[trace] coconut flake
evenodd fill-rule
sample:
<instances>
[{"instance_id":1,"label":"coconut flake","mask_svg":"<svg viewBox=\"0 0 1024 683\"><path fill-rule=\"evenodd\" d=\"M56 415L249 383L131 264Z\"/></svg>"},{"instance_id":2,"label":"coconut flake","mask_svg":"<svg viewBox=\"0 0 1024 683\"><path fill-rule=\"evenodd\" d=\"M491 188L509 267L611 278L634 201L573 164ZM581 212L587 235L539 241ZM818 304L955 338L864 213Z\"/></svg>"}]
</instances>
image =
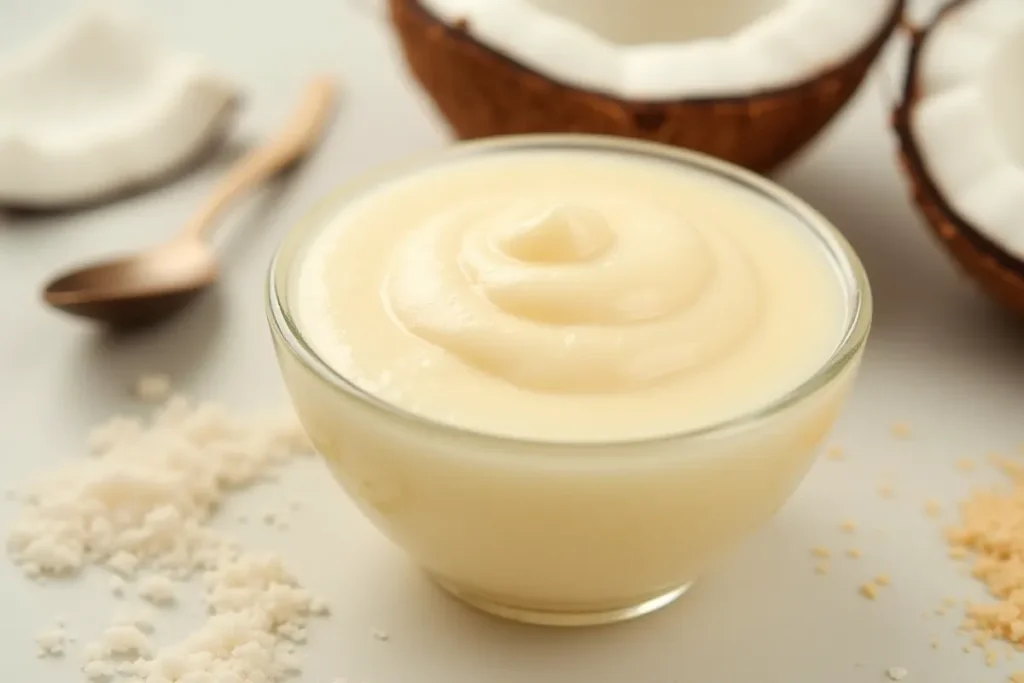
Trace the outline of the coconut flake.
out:
<instances>
[{"instance_id":1,"label":"coconut flake","mask_svg":"<svg viewBox=\"0 0 1024 683\"><path fill-rule=\"evenodd\" d=\"M921 54L918 81L920 98L912 114L911 125L926 168L936 187L958 215L1008 253L1024 259L1024 232L1019 217L1024 214L1024 129L1019 125L1024 115L1024 82L1018 73L1024 57L1024 4L1016 0L976 0L944 15L929 36Z\"/></svg>"},{"instance_id":2,"label":"coconut flake","mask_svg":"<svg viewBox=\"0 0 1024 683\"><path fill-rule=\"evenodd\" d=\"M161 178L221 136L240 99L236 85L192 55L163 48L137 18L114 3L89 2L75 9L62 23L38 38L34 45L0 64L0 198L21 205L47 207L88 201Z\"/></svg>"}]
</instances>

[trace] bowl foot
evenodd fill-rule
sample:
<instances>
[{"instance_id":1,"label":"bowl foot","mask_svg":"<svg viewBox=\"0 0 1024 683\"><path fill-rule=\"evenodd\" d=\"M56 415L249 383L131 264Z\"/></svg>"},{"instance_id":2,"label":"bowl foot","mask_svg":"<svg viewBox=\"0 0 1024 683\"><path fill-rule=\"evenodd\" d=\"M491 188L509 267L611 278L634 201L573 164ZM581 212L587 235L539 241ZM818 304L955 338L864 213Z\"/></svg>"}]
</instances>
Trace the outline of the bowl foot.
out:
<instances>
[{"instance_id":1,"label":"bowl foot","mask_svg":"<svg viewBox=\"0 0 1024 683\"><path fill-rule=\"evenodd\" d=\"M652 613L672 603L685 593L694 584L691 582L639 602L625 606L596 610L546 609L513 604L509 601L498 600L473 590L468 590L442 578L430 576L444 590L470 606L486 613L506 619L526 624L561 627L597 626L627 621Z\"/></svg>"}]
</instances>

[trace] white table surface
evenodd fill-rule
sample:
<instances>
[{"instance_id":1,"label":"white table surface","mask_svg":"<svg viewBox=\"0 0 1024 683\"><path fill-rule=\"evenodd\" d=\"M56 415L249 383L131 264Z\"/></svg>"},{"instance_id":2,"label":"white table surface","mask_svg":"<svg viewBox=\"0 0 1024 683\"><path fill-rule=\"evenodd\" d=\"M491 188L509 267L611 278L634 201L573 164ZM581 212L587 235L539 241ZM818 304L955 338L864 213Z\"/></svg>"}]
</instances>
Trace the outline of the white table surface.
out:
<instances>
[{"instance_id":1,"label":"white table surface","mask_svg":"<svg viewBox=\"0 0 1024 683\"><path fill-rule=\"evenodd\" d=\"M1003 680L1013 665L986 668L982 655L962 653L957 616L928 616L943 598L981 594L946 557L937 524L922 512L929 496L952 504L985 474L966 476L953 466L957 458L1013 449L1024 439L1021 330L993 310L951 267L912 210L896 167L884 103L886 81L880 72L820 141L780 177L784 183L822 210L847 234L866 262L876 293L876 323L859 385L833 439L850 453L846 462L820 461L784 513L674 607L630 625L570 632L518 627L478 615L438 594L357 515L316 460L291 469L280 484L241 495L229 509L256 512L298 490L309 503L286 532L239 528L237 534L255 546L281 551L306 584L331 599L336 615L313 628L302 682L326 683L341 675L354 683L661 682L855 683L883 680L886 667L907 667L911 683L979 683ZM81 455L80 443L87 428L113 412L136 409L127 390L137 373L167 370L189 395L226 401L240 409L272 407L285 402L263 317L263 276L272 248L311 202L357 172L406 154L446 144L444 129L405 76L385 25L340 0L307 0L293 3L245 0L155 0L146 4L162 34L182 45L200 50L243 82L250 97L239 135L250 140L281 120L308 74L328 68L345 86L344 109L321 151L288 185L265 195L234 221L222 286L177 320L140 338L114 342L85 325L54 314L40 304L39 287L53 270L90 256L154 242L176 230L219 172L215 163L155 192L101 208L61 215L0 215L0 416L0 486L13 486L29 475ZM33 635L62 613L79 639L95 635L116 608L99 571L72 583L34 586L0 560L0 682L81 681L73 648L65 662L36 660ZM8 0L0 5L0 46L10 46L55 16L65 0ZM821 544L839 550L856 545L864 552L860 560L835 558L829 576L815 576L809 548ZM198 622L197 600L162 621L157 636L170 639ZM884 571L893 581L875 603L857 596L857 584ZM897 442L888 431L899 420L913 427L913 439ZM876 494L882 480L892 481L897 497L887 502ZM838 524L849 516L861 526L852 537L841 533ZM14 504L2 503L0 527L12 517ZM373 639L374 627L388 631L389 642Z\"/></svg>"}]
</instances>

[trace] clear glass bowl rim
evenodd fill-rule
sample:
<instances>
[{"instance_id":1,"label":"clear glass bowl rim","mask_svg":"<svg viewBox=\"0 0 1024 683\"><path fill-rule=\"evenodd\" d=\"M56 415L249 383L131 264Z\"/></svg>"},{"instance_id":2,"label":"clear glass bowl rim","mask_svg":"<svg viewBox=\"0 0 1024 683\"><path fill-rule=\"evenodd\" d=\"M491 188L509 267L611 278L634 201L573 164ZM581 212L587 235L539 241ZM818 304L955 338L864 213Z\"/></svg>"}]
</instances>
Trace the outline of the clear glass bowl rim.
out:
<instances>
[{"instance_id":1,"label":"clear glass bowl rim","mask_svg":"<svg viewBox=\"0 0 1024 683\"><path fill-rule=\"evenodd\" d=\"M267 278L267 317L274 334L285 343L289 352L305 368L334 389L382 414L447 438L475 441L477 445L519 445L526 448L599 451L603 447L644 446L725 438L731 432L754 427L825 388L856 359L867 340L872 318L872 294L866 272L855 250L832 223L803 200L771 180L740 167L705 154L662 144L611 136L584 134L534 134L505 136L457 142L442 149L408 157L359 175L322 199L287 234L272 257ZM291 313L285 291L294 257L327 221L352 201L383 184L435 167L475 156L530 150L562 150L625 154L670 162L717 176L781 207L821 240L842 279L848 300L848 318L839 344L818 369L785 394L750 411L693 429L622 440L568 441L530 439L470 429L434 420L405 410L366 391L328 365L305 338Z\"/></svg>"}]
</instances>

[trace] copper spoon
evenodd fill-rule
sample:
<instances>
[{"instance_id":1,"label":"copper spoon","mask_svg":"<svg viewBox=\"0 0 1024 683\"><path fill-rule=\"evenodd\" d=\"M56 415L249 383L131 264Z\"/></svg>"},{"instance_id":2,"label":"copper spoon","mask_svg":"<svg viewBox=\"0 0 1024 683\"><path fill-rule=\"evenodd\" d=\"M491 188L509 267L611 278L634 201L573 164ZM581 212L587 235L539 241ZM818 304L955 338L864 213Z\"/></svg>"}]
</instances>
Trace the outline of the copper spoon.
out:
<instances>
[{"instance_id":1,"label":"copper spoon","mask_svg":"<svg viewBox=\"0 0 1024 683\"><path fill-rule=\"evenodd\" d=\"M329 120L335 96L335 85L327 77L320 77L310 83L300 104L285 127L271 141L252 151L231 170L181 233L168 242L139 253L70 271L52 280L44 289L44 299L50 305L71 314L96 320L115 327L135 326L155 322L178 311L197 293L215 282L218 276L217 257L205 237L221 215L233 201L304 157L315 145Z\"/></svg>"}]
</instances>

